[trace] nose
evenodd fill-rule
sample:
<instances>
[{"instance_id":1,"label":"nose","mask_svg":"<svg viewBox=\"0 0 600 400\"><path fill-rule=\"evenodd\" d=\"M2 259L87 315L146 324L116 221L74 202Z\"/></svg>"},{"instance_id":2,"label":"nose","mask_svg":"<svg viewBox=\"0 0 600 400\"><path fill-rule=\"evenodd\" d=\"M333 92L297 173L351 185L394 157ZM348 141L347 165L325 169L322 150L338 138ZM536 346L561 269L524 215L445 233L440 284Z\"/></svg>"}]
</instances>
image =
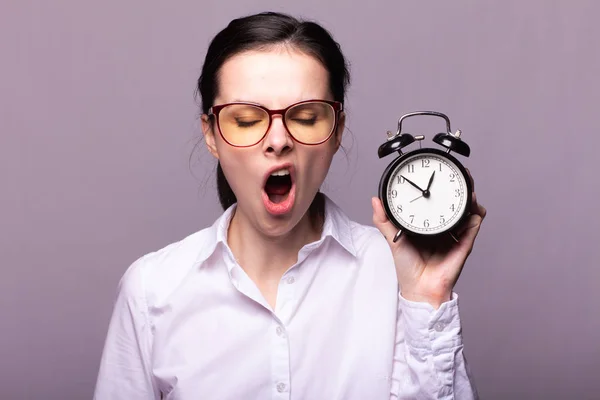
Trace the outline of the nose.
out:
<instances>
[{"instance_id":1,"label":"nose","mask_svg":"<svg viewBox=\"0 0 600 400\"><path fill-rule=\"evenodd\" d=\"M293 148L294 144L293 140L291 136L284 125L282 116L274 114L271 125L263 143L263 148L266 153L273 153L277 155L282 155L288 152Z\"/></svg>"}]
</instances>

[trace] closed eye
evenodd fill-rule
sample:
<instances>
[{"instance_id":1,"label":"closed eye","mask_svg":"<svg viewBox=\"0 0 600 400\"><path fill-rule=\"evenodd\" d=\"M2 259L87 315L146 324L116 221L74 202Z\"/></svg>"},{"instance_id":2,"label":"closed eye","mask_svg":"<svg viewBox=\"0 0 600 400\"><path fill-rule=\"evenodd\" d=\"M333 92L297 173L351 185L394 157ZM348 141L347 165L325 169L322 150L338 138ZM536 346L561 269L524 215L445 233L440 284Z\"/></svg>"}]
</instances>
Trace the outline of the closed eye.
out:
<instances>
[{"instance_id":1,"label":"closed eye","mask_svg":"<svg viewBox=\"0 0 600 400\"><path fill-rule=\"evenodd\" d=\"M242 128L245 127L251 127L262 121L260 120L246 120L236 119L237 126Z\"/></svg>"},{"instance_id":2,"label":"closed eye","mask_svg":"<svg viewBox=\"0 0 600 400\"><path fill-rule=\"evenodd\" d=\"M291 120L302 125L310 126L315 124L317 120L317 118L318 117L314 116L311 118L294 118Z\"/></svg>"}]
</instances>

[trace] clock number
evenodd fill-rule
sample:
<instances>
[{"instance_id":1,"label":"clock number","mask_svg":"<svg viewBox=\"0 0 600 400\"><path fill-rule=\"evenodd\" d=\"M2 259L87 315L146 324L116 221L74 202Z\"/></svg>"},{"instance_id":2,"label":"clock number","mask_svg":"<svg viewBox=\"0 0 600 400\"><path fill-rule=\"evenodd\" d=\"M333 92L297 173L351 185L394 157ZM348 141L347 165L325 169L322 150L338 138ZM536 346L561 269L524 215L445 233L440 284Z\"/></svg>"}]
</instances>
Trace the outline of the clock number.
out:
<instances>
[{"instance_id":1,"label":"clock number","mask_svg":"<svg viewBox=\"0 0 600 400\"><path fill-rule=\"evenodd\" d=\"M421 160L422 162L422 167L425 168L429 168L430 160L428 159L423 159Z\"/></svg>"},{"instance_id":2,"label":"clock number","mask_svg":"<svg viewBox=\"0 0 600 400\"><path fill-rule=\"evenodd\" d=\"M413 223L414 219L414 215L409 215L411 225Z\"/></svg>"},{"instance_id":3,"label":"clock number","mask_svg":"<svg viewBox=\"0 0 600 400\"><path fill-rule=\"evenodd\" d=\"M444 215L440 215L440 224L444 224L445 223L445 219Z\"/></svg>"},{"instance_id":4,"label":"clock number","mask_svg":"<svg viewBox=\"0 0 600 400\"><path fill-rule=\"evenodd\" d=\"M442 169L442 164L440 161L439 166L439 170L441 173Z\"/></svg>"},{"instance_id":5,"label":"clock number","mask_svg":"<svg viewBox=\"0 0 600 400\"><path fill-rule=\"evenodd\" d=\"M404 176L403 178L401 175L398 175L397 178L398 180L398 184L404 184L405 182Z\"/></svg>"},{"instance_id":6,"label":"clock number","mask_svg":"<svg viewBox=\"0 0 600 400\"><path fill-rule=\"evenodd\" d=\"M455 182L455 174L450 174L450 182Z\"/></svg>"},{"instance_id":7,"label":"clock number","mask_svg":"<svg viewBox=\"0 0 600 400\"><path fill-rule=\"evenodd\" d=\"M455 197L460 197L460 189L455 189Z\"/></svg>"},{"instance_id":8,"label":"clock number","mask_svg":"<svg viewBox=\"0 0 600 400\"><path fill-rule=\"evenodd\" d=\"M423 225L424 223L424 227L428 228L430 226L429 221L428 219L425 219Z\"/></svg>"},{"instance_id":9,"label":"clock number","mask_svg":"<svg viewBox=\"0 0 600 400\"><path fill-rule=\"evenodd\" d=\"M452 204L450 207L451 211L453 211L454 213L455 209L455 204Z\"/></svg>"},{"instance_id":10,"label":"clock number","mask_svg":"<svg viewBox=\"0 0 600 400\"><path fill-rule=\"evenodd\" d=\"M407 164L408 172L409 173L414 173L415 169L414 170L414 166L413 164L409 164L408 166Z\"/></svg>"},{"instance_id":11,"label":"clock number","mask_svg":"<svg viewBox=\"0 0 600 400\"><path fill-rule=\"evenodd\" d=\"M401 213L403 212L402 205L398 205L397 208L397 210Z\"/></svg>"},{"instance_id":12,"label":"clock number","mask_svg":"<svg viewBox=\"0 0 600 400\"><path fill-rule=\"evenodd\" d=\"M391 196L392 198L396 198L397 196L397 190L392 190L391 192Z\"/></svg>"}]
</instances>

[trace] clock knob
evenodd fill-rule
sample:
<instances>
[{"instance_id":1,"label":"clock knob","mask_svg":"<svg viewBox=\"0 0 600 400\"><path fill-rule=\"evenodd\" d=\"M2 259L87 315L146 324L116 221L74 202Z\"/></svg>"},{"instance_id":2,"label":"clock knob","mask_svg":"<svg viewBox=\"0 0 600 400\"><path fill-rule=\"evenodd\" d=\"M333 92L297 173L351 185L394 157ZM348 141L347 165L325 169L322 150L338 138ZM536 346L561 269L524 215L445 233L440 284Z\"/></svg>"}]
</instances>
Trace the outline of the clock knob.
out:
<instances>
[{"instance_id":1,"label":"clock knob","mask_svg":"<svg viewBox=\"0 0 600 400\"><path fill-rule=\"evenodd\" d=\"M408 133L397 134L395 135L390 132L387 133L389 137L387 141L380 146L378 150L378 155L380 159L392 153L397 151L401 153L401 149L409 145L414 142L419 140L423 140L424 136L414 136Z\"/></svg>"},{"instance_id":2,"label":"clock knob","mask_svg":"<svg viewBox=\"0 0 600 400\"><path fill-rule=\"evenodd\" d=\"M448 149L448 151L453 151L466 157L469 157L470 153L470 148L467 143L466 143L460 139L461 130L456 130L458 131L454 134L444 132L436 134L433 139L434 142Z\"/></svg>"}]
</instances>

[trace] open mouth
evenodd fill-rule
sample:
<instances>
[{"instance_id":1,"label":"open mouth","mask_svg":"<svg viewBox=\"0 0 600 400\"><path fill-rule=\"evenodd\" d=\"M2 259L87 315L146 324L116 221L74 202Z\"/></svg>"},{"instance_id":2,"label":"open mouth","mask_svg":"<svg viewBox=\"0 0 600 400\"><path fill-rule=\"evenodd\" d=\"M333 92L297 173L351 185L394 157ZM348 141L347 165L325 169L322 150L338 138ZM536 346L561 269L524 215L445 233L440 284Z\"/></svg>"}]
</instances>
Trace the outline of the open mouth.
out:
<instances>
[{"instance_id":1,"label":"open mouth","mask_svg":"<svg viewBox=\"0 0 600 400\"><path fill-rule=\"evenodd\" d=\"M288 214L293 209L295 198L295 190L296 186L294 180L293 167L283 166L278 169L272 171L265 181L263 193L263 202L266 209L271 215L281 215Z\"/></svg>"},{"instance_id":2,"label":"open mouth","mask_svg":"<svg viewBox=\"0 0 600 400\"><path fill-rule=\"evenodd\" d=\"M265 186L265 191L268 197L271 202L277 204L282 203L286 199L290 192L292 187L292 180L288 169L282 169L271 174L267 180Z\"/></svg>"}]
</instances>

